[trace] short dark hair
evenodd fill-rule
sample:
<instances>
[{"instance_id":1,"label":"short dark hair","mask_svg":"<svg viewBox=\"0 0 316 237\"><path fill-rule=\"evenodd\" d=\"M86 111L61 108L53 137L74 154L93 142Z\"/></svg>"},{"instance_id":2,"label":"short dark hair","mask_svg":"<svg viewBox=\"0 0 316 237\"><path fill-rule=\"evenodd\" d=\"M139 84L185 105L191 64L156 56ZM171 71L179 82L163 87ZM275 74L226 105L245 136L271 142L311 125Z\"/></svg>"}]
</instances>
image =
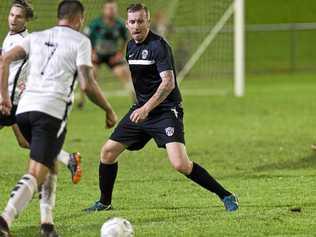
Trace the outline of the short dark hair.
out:
<instances>
[{"instance_id":1,"label":"short dark hair","mask_svg":"<svg viewBox=\"0 0 316 237\"><path fill-rule=\"evenodd\" d=\"M80 14L83 15L84 13L84 7L82 3L80 1L76 0L63 0L63 1L59 3L58 8L57 15L58 19L70 19Z\"/></svg>"},{"instance_id":2,"label":"short dark hair","mask_svg":"<svg viewBox=\"0 0 316 237\"><path fill-rule=\"evenodd\" d=\"M127 13L135 12L139 11L144 10L148 18L150 18L150 14L148 9L144 4L140 3L133 3L135 4L130 4L127 8Z\"/></svg>"},{"instance_id":3,"label":"short dark hair","mask_svg":"<svg viewBox=\"0 0 316 237\"><path fill-rule=\"evenodd\" d=\"M25 18L28 20L30 20L34 18L34 13L32 5L26 0L13 0L11 6L11 8L15 6L15 7L19 7L23 9L25 13Z\"/></svg>"}]
</instances>

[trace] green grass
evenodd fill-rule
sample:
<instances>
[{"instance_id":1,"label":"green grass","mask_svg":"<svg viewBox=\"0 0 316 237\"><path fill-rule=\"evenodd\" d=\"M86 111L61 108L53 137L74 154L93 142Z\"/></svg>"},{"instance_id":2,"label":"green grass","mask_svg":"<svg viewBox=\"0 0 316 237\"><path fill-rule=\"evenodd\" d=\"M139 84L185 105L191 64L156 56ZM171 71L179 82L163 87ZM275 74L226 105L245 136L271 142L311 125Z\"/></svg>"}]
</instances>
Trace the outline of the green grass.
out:
<instances>
[{"instance_id":1,"label":"green grass","mask_svg":"<svg viewBox=\"0 0 316 237\"><path fill-rule=\"evenodd\" d=\"M152 141L140 152L126 152L121 157L118 176L113 198L114 211L86 215L81 210L94 202L98 197L98 162L101 145L105 142L111 131L103 129L104 114L90 103L82 112L75 108L70 118L65 148L69 151L81 151L83 158L84 176L80 185L72 185L66 168L60 167L55 215L55 224L63 237L97 237L102 224L108 217L115 216L125 217L131 221L135 229L137 237L144 236L206 236L315 236L316 201L315 180L316 156L309 148L310 144L316 141L315 124L316 111L313 102L315 98L315 82L314 75L281 75L251 78L247 81L247 95L243 98L235 98L229 94L225 96L198 95L201 90L230 90L230 81L199 81L189 80L182 82L183 91L196 90L197 95L184 95L186 143L190 157L205 167L223 184L238 195L240 200L240 210L236 213L226 213L222 204L217 197L200 188L171 169L164 150L158 150ZM4 208L11 189L26 170L28 152L19 149L10 128L0 132L0 209ZM38 200L36 196L33 201L14 224L12 230L15 236L34 237L38 231L39 216L38 209ZM119 116L123 115L129 107L128 97L109 97ZM117 88L117 84L114 81L103 83L103 88ZM291 207L302 207L302 212L290 212Z\"/></svg>"}]
</instances>

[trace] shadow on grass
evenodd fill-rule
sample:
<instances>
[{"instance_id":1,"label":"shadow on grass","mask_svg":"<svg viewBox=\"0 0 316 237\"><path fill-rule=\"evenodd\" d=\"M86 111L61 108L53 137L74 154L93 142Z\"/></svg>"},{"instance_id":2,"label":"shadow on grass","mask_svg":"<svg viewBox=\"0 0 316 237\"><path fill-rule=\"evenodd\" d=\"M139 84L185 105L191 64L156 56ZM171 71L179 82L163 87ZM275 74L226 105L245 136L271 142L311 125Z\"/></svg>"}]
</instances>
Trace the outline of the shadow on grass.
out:
<instances>
[{"instance_id":1,"label":"shadow on grass","mask_svg":"<svg viewBox=\"0 0 316 237\"><path fill-rule=\"evenodd\" d=\"M316 153L314 153L310 155L298 160L292 160L282 161L274 163L261 165L256 167L254 170L257 171L264 171L273 170L278 169L276 170L285 169L292 169L296 170L297 169L312 168L316 168Z\"/></svg>"}]
</instances>

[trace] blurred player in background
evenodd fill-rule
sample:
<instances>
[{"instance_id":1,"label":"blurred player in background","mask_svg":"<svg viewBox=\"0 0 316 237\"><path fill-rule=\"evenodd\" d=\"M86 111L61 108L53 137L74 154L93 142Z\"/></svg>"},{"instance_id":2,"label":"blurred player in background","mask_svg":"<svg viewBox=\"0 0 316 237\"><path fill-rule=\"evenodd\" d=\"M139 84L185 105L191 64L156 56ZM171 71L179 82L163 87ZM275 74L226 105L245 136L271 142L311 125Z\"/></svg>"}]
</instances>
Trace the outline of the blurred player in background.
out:
<instances>
[{"instance_id":1,"label":"blurred player in background","mask_svg":"<svg viewBox=\"0 0 316 237\"><path fill-rule=\"evenodd\" d=\"M4 115L0 113L0 129L11 126L21 148L29 148L29 144L25 139L16 123L16 119L15 115L18 103L23 92L24 91L27 78L28 69L29 65L27 57L22 59L14 61L10 64L9 73L9 83L8 87L11 100L13 105L11 110L10 115ZM28 21L32 19L34 14L31 6L26 0L13 0L8 18L9 31L3 43L2 50L2 54L3 54L11 49L20 42L29 34L26 25ZM69 153L63 150L62 150L57 158L61 163L67 166L71 173L72 182L76 184L80 181L82 173L81 167L80 165L81 157L79 153Z\"/></svg>"},{"instance_id":2,"label":"blurred player in background","mask_svg":"<svg viewBox=\"0 0 316 237\"><path fill-rule=\"evenodd\" d=\"M41 237L59 237L54 227L52 211L55 204L55 197L57 174L55 169L56 159L62 148L66 133L67 118L73 102L73 90L78 73L81 88L88 96L91 101L103 109L106 113L106 126L111 127L115 125L117 117L110 105L103 95L94 78L91 59L91 45L89 40L79 32L84 20L84 7L78 0L67 0L60 3L58 7L58 25L47 30L30 34L23 39L19 40L12 49L2 55L0 63L0 108L3 115L10 115L12 110L12 103L8 88L11 63L28 58L30 62L29 75L26 88L18 104L16 119L19 129L30 146L30 158L28 171L13 188L7 205L0 217L0 237L10 237L9 229L13 221L29 203L37 191L41 189ZM10 12L10 17L24 18L28 19L29 5L24 1L17 1ZM18 21L9 24L16 26Z\"/></svg>"},{"instance_id":3,"label":"blurred player in background","mask_svg":"<svg viewBox=\"0 0 316 237\"><path fill-rule=\"evenodd\" d=\"M94 20L84 29L84 33L90 38L93 49L92 59L94 64L95 76L98 80L98 70L103 63L107 65L111 69L113 73L122 83L133 99L135 98L134 91L132 85L130 73L126 62L123 55L125 51L126 45L128 38L128 33L123 20L118 17L118 8L116 0L105 0L102 9L102 15ZM84 97L82 93L78 105L79 107L83 107L84 103Z\"/></svg>"},{"instance_id":4,"label":"blurred player in background","mask_svg":"<svg viewBox=\"0 0 316 237\"><path fill-rule=\"evenodd\" d=\"M112 209L112 194L118 170L118 158L121 153L126 150L140 150L153 138L159 148L165 148L170 162L174 169L181 173L191 180L207 190L216 194L224 204L227 211L236 211L238 207L237 197L226 189L219 183L202 167L189 159L185 146L183 116L182 99L180 91L177 84L173 57L171 48L163 38L149 30L150 22L150 15L148 9L142 4L131 4L127 10L128 16L127 25L132 37L127 46L127 52L126 56L128 61L132 76L137 98L137 102L123 118L115 129L110 138L104 145L101 151L101 158L99 166L99 185L101 193L100 199L84 211L89 212L93 212Z\"/></svg>"}]
</instances>

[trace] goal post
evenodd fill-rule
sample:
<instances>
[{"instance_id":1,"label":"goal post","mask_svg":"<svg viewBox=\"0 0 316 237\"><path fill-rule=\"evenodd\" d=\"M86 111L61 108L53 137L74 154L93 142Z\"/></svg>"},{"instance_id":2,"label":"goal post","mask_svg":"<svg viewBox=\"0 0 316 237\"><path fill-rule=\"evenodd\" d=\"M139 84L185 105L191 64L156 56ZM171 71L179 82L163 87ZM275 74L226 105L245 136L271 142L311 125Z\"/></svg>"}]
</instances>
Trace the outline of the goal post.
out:
<instances>
[{"instance_id":1,"label":"goal post","mask_svg":"<svg viewBox=\"0 0 316 237\"><path fill-rule=\"evenodd\" d=\"M245 91L245 35L245 31L244 8L244 0L235 0L234 3L234 92L235 96L239 97L244 95Z\"/></svg>"},{"instance_id":2,"label":"goal post","mask_svg":"<svg viewBox=\"0 0 316 237\"><path fill-rule=\"evenodd\" d=\"M244 0L233 0L230 4L222 14L217 22L213 26L209 31L200 44L183 67L178 74L178 80L179 84L189 73L202 56L212 44L215 40L218 34L222 31L233 31L234 36L233 39L233 68L234 66L233 73L233 87L234 95L238 97L243 96L245 92L245 39L244 35L245 30L244 11ZM225 26L232 16L234 20L232 28L228 27L225 28Z\"/></svg>"}]
</instances>

